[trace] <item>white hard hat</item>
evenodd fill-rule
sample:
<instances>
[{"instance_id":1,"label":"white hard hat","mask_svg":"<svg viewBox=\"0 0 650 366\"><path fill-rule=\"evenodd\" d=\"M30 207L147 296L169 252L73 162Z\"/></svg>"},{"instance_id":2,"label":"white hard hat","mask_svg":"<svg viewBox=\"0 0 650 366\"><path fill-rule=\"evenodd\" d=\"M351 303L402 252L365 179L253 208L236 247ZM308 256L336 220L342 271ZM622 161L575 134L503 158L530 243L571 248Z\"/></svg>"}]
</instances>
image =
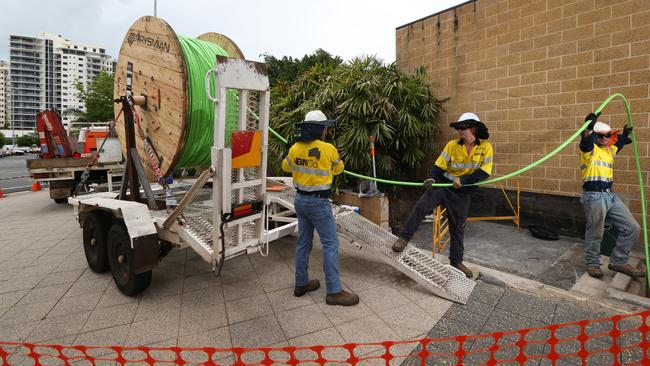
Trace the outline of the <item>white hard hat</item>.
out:
<instances>
[{"instance_id":1,"label":"white hard hat","mask_svg":"<svg viewBox=\"0 0 650 366\"><path fill-rule=\"evenodd\" d=\"M608 124L600 122L596 122L594 126L593 131L597 133L607 133L611 132L611 128Z\"/></svg>"},{"instance_id":2,"label":"white hard hat","mask_svg":"<svg viewBox=\"0 0 650 366\"><path fill-rule=\"evenodd\" d=\"M308 123L321 125L326 126L330 126L334 125L335 121L336 120L329 120L322 111L318 110L315 110L308 112L305 117L304 123Z\"/></svg>"},{"instance_id":3,"label":"white hard hat","mask_svg":"<svg viewBox=\"0 0 650 366\"><path fill-rule=\"evenodd\" d=\"M459 118L457 122L470 121L472 121L481 122L479 117L475 114L470 112L465 112L467 113L463 113Z\"/></svg>"}]
</instances>

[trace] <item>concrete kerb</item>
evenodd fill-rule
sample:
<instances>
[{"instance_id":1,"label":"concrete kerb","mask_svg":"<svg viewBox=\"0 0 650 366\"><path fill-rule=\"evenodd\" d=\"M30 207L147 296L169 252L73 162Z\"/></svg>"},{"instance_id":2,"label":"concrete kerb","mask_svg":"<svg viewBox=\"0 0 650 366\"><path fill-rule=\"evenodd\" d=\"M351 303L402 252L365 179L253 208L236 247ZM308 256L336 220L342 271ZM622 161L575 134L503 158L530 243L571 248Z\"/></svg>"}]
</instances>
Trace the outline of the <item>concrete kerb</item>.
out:
<instances>
[{"instance_id":1,"label":"concrete kerb","mask_svg":"<svg viewBox=\"0 0 650 366\"><path fill-rule=\"evenodd\" d=\"M613 288L611 292L618 296L612 296L613 299L600 297L596 298L584 294L578 294L508 273L467 262L471 269L477 269L485 278L484 282L500 286L499 282L503 283L503 287L508 287L537 296L574 301L585 302L593 306L606 308L616 313L625 314L630 314L640 311L639 306L650 307L649 305L627 301L624 298L638 297L647 301L649 300ZM478 278L481 279L481 274ZM623 302L616 300L622 300Z\"/></svg>"}]
</instances>

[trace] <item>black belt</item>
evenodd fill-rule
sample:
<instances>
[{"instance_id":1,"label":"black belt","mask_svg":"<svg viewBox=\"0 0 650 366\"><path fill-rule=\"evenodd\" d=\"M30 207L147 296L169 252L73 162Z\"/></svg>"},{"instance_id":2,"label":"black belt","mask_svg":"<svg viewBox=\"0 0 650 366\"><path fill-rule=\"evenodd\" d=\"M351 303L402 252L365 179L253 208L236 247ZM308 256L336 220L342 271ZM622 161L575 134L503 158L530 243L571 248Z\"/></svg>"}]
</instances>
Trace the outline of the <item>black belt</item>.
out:
<instances>
[{"instance_id":1,"label":"black belt","mask_svg":"<svg viewBox=\"0 0 650 366\"><path fill-rule=\"evenodd\" d=\"M320 191L312 192L307 191L297 190L298 193L302 195L312 196L320 198L330 198L331 194L331 192L324 192Z\"/></svg>"},{"instance_id":2,"label":"black belt","mask_svg":"<svg viewBox=\"0 0 650 366\"><path fill-rule=\"evenodd\" d=\"M611 193L613 192L611 188L605 188L599 189L591 188L589 189L585 189L585 191L590 192L606 192Z\"/></svg>"}]
</instances>

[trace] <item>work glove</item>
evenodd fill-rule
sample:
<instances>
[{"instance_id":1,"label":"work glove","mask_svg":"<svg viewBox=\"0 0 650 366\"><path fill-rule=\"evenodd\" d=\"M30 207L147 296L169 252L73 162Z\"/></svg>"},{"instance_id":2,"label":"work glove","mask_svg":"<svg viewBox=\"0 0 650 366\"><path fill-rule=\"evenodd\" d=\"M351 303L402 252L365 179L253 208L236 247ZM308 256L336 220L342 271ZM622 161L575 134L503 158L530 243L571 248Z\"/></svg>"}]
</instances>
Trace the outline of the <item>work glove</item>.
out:
<instances>
[{"instance_id":1,"label":"work glove","mask_svg":"<svg viewBox=\"0 0 650 366\"><path fill-rule=\"evenodd\" d=\"M621 139L624 144L626 145L632 143L632 139L628 136L632 133L633 127L628 127L628 125L625 125L623 129L623 131L621 135L622 139Z\"/></svg>"},{"instance_id":2,"label":"work glove","mask_svg":"<svg viewBox=\"0 0 650 366\"><path fill-rule=\"evenodd\" d=\"M454 177L453 183L453 187L458 189L459 188L463 187L462 186L461 182L460 177Z\"/></svg>"},{"instance_id":3,"label":"work glove","mask_svg":"<svg viewBox=\"0 0 650 366\"><path fill-rule=\"evenodd\" d=\"M434 184L436 183L435 179L431 178L429 178L423 181L423 186L427 189L432 189Z\"/></svg>"},{"instance_id":4,"label":"work glove","mask_svg":"<svg viewBox=\"0 0 650 366\"><path fill-rule=\"evenodd\" d=\"M622 134L627 137L630 135L633 129L633 127L628 127L627 123L623 128L623 132Z\"/></svg>"},{"instance_id":5,"label":"work glove","mask_svg":"<svg viewBox=\"0 0 650 366\"><path fill-rule=\"evenodd\" d=\"M597 120L601 113L601 112L594 113L592 112L585 117L585 122L591 120L590 124L588 125L586 129L589 130L593 130L595 123L596 125Z\"/></svg>"}]
</instances>

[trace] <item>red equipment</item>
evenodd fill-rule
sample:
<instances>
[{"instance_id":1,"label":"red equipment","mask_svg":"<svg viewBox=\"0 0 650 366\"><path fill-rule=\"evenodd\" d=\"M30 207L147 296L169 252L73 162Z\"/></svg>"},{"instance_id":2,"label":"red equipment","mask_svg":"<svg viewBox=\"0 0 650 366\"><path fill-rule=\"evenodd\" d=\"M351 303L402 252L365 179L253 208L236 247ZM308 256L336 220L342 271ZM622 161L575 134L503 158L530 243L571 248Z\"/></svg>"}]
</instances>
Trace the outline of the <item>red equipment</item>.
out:
<instances>
[{"instance_id":1,"label":"red equipment","mask_svg":"<svg viewBox=\"0 0 650 366\"><path fill-rule=\"evenodd\" d=\"M37 129L39 134L42 158L67 157L72 157L73 153L70 147L65 130L57 113L51 110L46 110L37 114Z\"/></svg>"}]
</instances>

